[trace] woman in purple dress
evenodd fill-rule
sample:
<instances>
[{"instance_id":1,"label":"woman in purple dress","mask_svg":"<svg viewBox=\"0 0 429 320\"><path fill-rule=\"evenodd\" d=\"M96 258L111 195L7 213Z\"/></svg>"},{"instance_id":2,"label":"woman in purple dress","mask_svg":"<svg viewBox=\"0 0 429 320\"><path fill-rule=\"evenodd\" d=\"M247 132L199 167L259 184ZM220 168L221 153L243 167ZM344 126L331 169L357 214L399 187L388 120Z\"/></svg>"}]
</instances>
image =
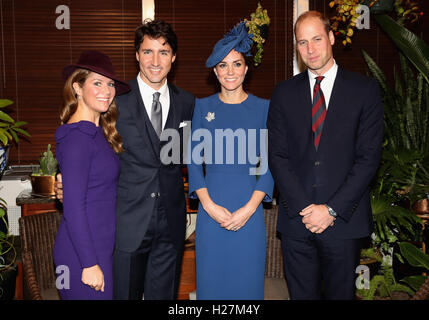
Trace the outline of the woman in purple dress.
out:
<instances>
[{"instance_id":1,"label":"woman in purple dress","mask_svg":"<svg viewBox=\"0 0 429 320\"><path fill-rule=\"evenodd\" d=\"M115 230L115 209L117 180L119 172L119 160L117 154L122 151L122 141L115 127L117 112L114 97L129 90L128 85L116 78L110 58L99 51L84 51L77 63L63 68L63 76L66 81L64 89L64 106L60 116L62 124L54 134L57 143L56 154L62 175L63 187L63 215L54 246L54 262L57 267L61 266L61 281L57 280L57 285L62 299L113 299L113 275L112 271Z\"/></svg>"}]
</instances>

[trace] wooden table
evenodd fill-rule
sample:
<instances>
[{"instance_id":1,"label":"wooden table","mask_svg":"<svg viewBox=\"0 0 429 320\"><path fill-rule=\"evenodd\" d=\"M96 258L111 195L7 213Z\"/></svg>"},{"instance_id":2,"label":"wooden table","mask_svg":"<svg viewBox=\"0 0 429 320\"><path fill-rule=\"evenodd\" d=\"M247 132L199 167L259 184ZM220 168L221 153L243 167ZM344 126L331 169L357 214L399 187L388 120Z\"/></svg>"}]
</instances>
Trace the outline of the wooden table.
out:
<instances>
[{"instance_id":1,"label":"wooden table","mask_svg":"<svg viewBox=\"0 0 429 320\"><path fill-rule=\"evenodd\" d=\"M37 196L26 190L20 193L16 199L16 204L21 207L21 216L25 216L49 212L54 212L62 210L62 206L60 202L56 200L54 196L50 197L44 196Z\"/></svg>"}]
</instances>

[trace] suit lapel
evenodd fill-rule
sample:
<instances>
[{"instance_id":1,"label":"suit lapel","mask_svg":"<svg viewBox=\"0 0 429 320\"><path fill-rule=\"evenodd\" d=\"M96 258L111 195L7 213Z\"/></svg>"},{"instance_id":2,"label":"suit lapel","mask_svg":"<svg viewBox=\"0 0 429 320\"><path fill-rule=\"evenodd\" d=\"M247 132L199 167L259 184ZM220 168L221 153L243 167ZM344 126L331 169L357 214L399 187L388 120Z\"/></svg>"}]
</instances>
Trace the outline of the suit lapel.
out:
<instances>
[{"instance_id":1,"label":"suit lapel","mask_svg":"<svg viewBox=\"0 0 429 320\"><path fill-rule=\"evenodd\" d=\"M335 129L335 123L340 120L337 119L339 109L343 103L341 100L342 94L340 93L344 90L342 89L343 81L343 73L342 69L338 66L338 69L330 99L326 116L323 129L319 147L318 150L322 149L325 144L329 143L330 136L336 133L332 131Z\"/></svg>"},{"instance_id":2,"label":"suit lapel","mask_svg":"<svg viewBox=\"0 0 429 320\"><path fill-rule=\"evenodd\" d=\"M181 109L179 105L178 91L176 87L168 82L169 92L170 101L169 112L167 118L167 120L163 129L172 128L178 129L179 124L178 121L180 121L180 115Z\"/></svg>"},{"instance_id":3,"label":"suit lapel","mask_svg":"<svg viewBox=\"0 0 429 320\"><path fill-rule=\"evenodd\" d=\"M299 118L296 120L303 124L300 128L302 131L301 137L302 136L306 144L309 144L308 149L315 153L316 151L313 143L312 120L312 104L310 86L308 72L304 71L300 80L298 87L299 99L298 101L300 106L299 110L300 110ZM303 120L297 120L301 118Z\"/></svg>"}]
</instances>

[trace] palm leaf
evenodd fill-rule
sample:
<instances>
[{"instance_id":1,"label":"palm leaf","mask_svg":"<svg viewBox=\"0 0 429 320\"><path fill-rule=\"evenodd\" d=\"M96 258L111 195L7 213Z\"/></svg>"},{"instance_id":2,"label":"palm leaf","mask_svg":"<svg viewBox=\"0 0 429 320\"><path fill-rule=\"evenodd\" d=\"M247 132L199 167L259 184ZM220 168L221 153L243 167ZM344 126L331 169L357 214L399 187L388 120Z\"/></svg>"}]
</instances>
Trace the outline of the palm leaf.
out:
<instances>
[{"instance_id":1,"label":"palm leaf","mask_svg":"<svg viewBox=\"0 0 429 320\"><path fill-rule=\"evenodd\" d=\"M387 15L378 15L374 16L375 19L380 26L397 46L423 75L429 84L429 47L423 40L407 29L396 22Z\"/></svg>"},{"instance_id":2,"label":"palm leaf","mask_svg":"<svg viewBox=\"0 0 429 320\"><path fill-rule=\"evenodd\" d=\"M428 255L424 253L419 249L410 243L406 242L400 242L399 245L401 253L406 259L408 263L415 267L421 267L425 268L429 271L429 255Z\"/></svg>"},{"instance_id":3,"label":"palm leaf","mask_svg":"<svg viewBox=\"0 0 429 320\"><path fill-rule=\"evenodd\" d=\"M12 104L13 104L13 101L6 99L0 99L0 108L3 108Z\"/></svg>"},{"instance_id":4,"label":"palm leaf","mask_svg":"<svg viewBox=\"0 0 429 320\"><path fill-rule=\"evenodd\" d=\"M13 123L15 122L9 115L4 112L0 110L0 120L8 122Z\"/></svg>"}]
</instances>

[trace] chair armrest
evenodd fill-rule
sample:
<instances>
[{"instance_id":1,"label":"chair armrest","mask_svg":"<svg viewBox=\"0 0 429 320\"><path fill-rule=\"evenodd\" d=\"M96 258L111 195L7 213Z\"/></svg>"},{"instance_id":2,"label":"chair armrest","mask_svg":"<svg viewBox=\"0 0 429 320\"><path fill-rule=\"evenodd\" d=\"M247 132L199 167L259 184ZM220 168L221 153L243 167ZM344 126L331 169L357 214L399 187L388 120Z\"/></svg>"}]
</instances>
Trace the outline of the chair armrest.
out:
<instances>
[{"instance_id":1,"label":"chair armrest","mask_svg":"<svg viewBox=\"0 0 429 320\"><path fill-rule=\"evenodd\" d=\"M22 253L23 268L24 280L24 286L29 295L30 300L42 300L41 292L39 286L37 282L36 271L35 273L31 252L26 251Z\"/></svg>"}]
</instances>

